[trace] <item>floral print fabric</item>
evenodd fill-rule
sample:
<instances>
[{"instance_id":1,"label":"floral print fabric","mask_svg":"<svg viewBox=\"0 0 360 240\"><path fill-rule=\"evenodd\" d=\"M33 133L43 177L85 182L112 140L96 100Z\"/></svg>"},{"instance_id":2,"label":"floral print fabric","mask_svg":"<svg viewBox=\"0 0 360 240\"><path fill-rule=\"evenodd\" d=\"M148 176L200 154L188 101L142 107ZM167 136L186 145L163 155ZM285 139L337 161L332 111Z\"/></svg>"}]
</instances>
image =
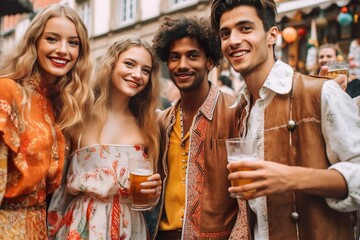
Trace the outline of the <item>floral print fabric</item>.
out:
<instances>
[{"instance_id":1,"label":"floral print fabric","mask_svg":"<svg viewBox=\"0 0 360 240\"><path fill-rule=\"evenodd\" d=\"M130 209L130 204L128 166L128 161L134 158L145 158L144 147L129 145L93 145L73 152L65 184L55 192L49 208L48 221L50 239L147 239L147 234L146 227L142 213Z\"/></svg>"},{"instance_id":2,"label":"floral print fabric","mask_svg":"<svg viewBox=\"0 0 360 240\"><path fill-rule=\"evenodd\" d=\"M45 200L48 193L52 192L59 186L61 178L61 172L63 165L65 143L63 135L55 123L52 105L50 87L37 72L24 82L29 89L29 102L24 104L24 88L11 79L7 78L0 79L1 90L0 95L0 239L46 239L46 220L45 215L46 205ZM52 159L51 148L56 140L58 148L58 159Z\"/></svg>"}]
</instances>

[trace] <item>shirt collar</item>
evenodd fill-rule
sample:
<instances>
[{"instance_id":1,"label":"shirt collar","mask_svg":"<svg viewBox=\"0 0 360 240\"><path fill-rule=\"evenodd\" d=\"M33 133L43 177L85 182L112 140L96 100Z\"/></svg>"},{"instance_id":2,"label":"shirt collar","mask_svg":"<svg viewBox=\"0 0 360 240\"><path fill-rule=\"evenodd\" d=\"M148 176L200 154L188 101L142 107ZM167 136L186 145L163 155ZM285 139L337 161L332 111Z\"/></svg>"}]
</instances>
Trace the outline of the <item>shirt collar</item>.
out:
<instances>
[{"instance_id":1,"label":"shirt collar","mask_svg":"<svg viewBox=\"0 0 360 240\"><path fill-rule=\"evenodd\" d=\"M279 94L287 94L291 91L292 85L292 80L294 72L291 66L279 60L273 65L273 66L269 74L259 92L260 98L263 99L268 95L267 89ZM243 101L250 102L250 93L246 85L245 85L240 92L238 96L237 100L231 107L231 108L235 107Z\"/></svg>"},{"instance_id":2,"label":"shirt collar","mask_svg":"<svg viewBox=\"0 0 360 240\"><path fill-rule=\"evenodd\" d=\"M292 80L294 72L294 71L291 66L279 60L273 65L273 66L271 70L260 91L260 95L263 88L267 88L279 94L287 94L291 91L292 85Z\"/></svg>"},{"instance_id":3,"label":"shirt collar","mask_svg":"<svg viewBox=\"0 0 360 240\"><path fill-rule=\"evenodd\" d=\"M205 100L201 106L200 105L199 112L201 112L208 120L212 120L213 118L215 108L216 104L219 94L220 90L211 82L209 80L210 87L209 92ZM182 99L179 99L176 104L177 107L180 104L181 100Z\"/></svg>"},{"instance_id":4,"label":"shirt collar","mask_svg":"<svg viewBox=\"0 0 360 240\"><path fill-rule=\"evenodd\" d=\"M32 89L36 91L45 96L54 96L58 94L59 92L59 90L57 84L49 85L47 81L42 77L40 73L36 71L37 72L32 73L30 77L28 78L27 82L27 86Z\"/></svg>"}]
</instances>

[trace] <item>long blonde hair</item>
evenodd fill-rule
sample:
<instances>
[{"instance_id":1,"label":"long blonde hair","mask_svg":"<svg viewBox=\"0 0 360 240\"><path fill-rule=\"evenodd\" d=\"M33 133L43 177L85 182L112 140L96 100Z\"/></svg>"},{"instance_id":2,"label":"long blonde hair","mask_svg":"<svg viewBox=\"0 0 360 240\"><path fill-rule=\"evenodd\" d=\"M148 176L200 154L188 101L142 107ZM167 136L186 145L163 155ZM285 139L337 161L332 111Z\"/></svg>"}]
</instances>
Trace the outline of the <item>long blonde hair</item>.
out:
<instances>
[{"instance_id":1,"label":"long blonde hair","mask_svg":"<svg viewBox=\"0 0 360 240\"><path fill-rule=\"evenodd\" d=\"M155 114L159 99L159 61L155 54L153 49L147 42L132 36L127 36L122 39L115 42L110 46L98 65L94 80L93 81L93 88L95 96L95 102L89 117L94 117L99 120L100 124L103 125L106 119L107 113L107 109L109 105L109 99L110 81L114 66L122 53L134 46L139 46L144 48L150 53L152 60L152 64L151 75L148 83L144 89L135 96L130 98L129 106L136 119L139 126L145 135L148 146L147 153L155 159L158 157L159 147L159 133L156 121L156 114Z\"/></svg>"},{"instance_id":2,"label":"long blonde hair","mask_svg":"<svg viewBox=\"0 0 360 240\"><path fill-rule=\"evenodd\" d=\"M55 110L56 120L62 130L69 134L83 124L83 118L82 113L86 111L93 100L93 96L88 85L90 76L92 69L92 65L90 59L90 49L87 30L84 24L76 12L71 7L55 4L45 8L37 14L30 24L16 48L5 57L0 65L0 77L8 77L19 83L23 87L25 94L24 104L29 104L29 108L31 108L29 100L31 90L24 84L29 77L37 71L37 41L42 34L48 20L54 17L59 17L64 16L74 23L76 29L79 36L80 46L79 55L76 63L71 70L57 81L57 86L60 91L59 101L56 101L58 105L54 106Z\"/></svg>"}]
</instances>

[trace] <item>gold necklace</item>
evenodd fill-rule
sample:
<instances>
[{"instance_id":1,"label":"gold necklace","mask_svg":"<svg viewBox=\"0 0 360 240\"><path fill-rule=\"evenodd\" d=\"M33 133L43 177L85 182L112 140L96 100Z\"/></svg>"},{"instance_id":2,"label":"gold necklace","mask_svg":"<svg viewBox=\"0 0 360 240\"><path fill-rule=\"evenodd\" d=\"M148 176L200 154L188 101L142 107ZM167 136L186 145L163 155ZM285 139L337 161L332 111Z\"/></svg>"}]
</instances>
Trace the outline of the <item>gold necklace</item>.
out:
<instances>
[{"instance_id":1,"label":"gold necklace","mask_svg":"<svg viewBox=\"0 0 360 240\"><path fill-rule=\"evenodd\" d=\"M182 109L180 105L179 109L180 115L180 120L181 134L181 141L183 141L184 135L183 122L183 118Z\"/></svg>"},{"instance_id":2,"label":"gold necklace","mask_svg":"<svg viewBox=\"0 0 360 240\"><path fill-rule=\"evenodd\" d=\"M180 122L181 134L180 138L181 136L181 147L184 148L185 148L186 139L184 139L184 134L183 119L183 115L181 105L179 108L180 118Z\"/></svg>"}]
</instances>

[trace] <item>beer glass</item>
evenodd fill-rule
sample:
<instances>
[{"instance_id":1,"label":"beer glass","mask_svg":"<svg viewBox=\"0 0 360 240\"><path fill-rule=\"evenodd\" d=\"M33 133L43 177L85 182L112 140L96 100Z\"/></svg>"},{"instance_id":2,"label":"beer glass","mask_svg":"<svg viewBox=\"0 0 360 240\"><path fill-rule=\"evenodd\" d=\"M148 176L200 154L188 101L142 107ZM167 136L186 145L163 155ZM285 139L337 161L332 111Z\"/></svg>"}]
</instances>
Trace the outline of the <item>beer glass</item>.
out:
<instances>
[{"instance_id":1,"label":"beer glass","mask_svg":"<svg viewBox=\"0 0 360 240\"><path fill-rule=\"evenodd\" d=\"M229 163L233 162L242 161L253 161L257 159L257 139L253 138L232 138L226 140L227 159ZM244 192L240 194L229 193L231 197L243 199L247 199L255 193L255 189L251 191ZM240 179L231 181L231 186L239 186L247 184L253 181L250 179ZM247 168L238 168L230 172L243 171L250 171L253 169Z\"/></svg>"},{"instance_id":2,"label":"beer glass","mask_svg":"<svg viewBox=\"0 0 360 240\"><path fill-rule=\"evenodd\" d=\"M327 73L327 76L332 79L336 78L339 74L343 74L349 77L349 63L344 61L343 62L331 61L330 61L325 64L325 65L329 67L329 69Z\"/></svg>"},{"instance_id":3,"label":"beer glass","mask_svg":"<svg viewBox=\"0 0 360 240\"><path fill-rule=\"evenodd\" d=\"M153 198L153 194L147 193L141 193L141 189L146 189L146 187L141 187L140 184L147 181L147 178L153 175L153 162L151 158L133 158L129 160L130 183L131 203L131 209L139 211L149 210L152 206Z\"/></svg>"}]
</instances>

